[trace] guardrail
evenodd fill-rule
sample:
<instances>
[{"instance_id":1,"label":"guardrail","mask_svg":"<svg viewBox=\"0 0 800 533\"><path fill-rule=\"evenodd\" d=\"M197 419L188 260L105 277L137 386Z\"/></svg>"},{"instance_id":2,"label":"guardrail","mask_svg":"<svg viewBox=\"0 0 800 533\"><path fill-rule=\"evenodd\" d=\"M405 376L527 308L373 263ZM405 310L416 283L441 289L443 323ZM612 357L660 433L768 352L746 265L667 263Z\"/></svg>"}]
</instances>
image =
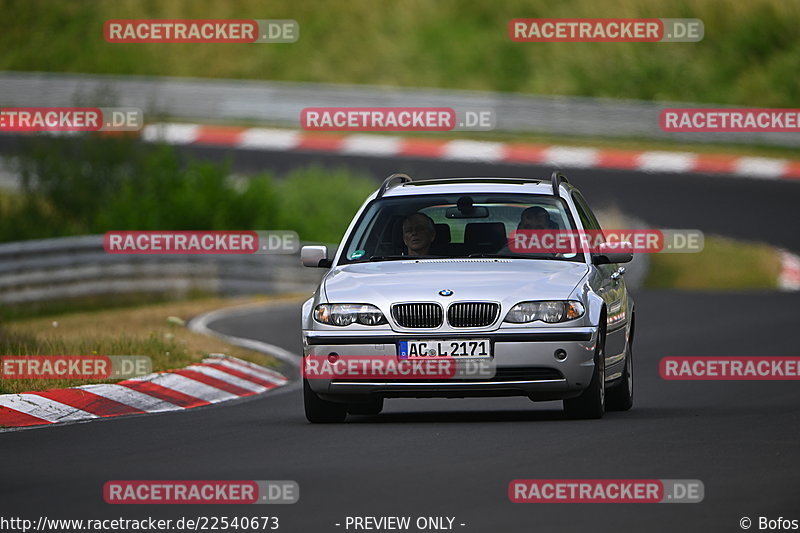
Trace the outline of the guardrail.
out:
<instances>
[{"instance_id":1,"label":"guardrail","mask_svg":"<svg viewBox=\"0 0 800 533\"><path fill-rule=\"evenodd\" d=\"M18 304L83 297L140 293L166 294L177 297L198 291L228 296L232 295L313 292L325 271L321 269L302 267L298 254L286 255L252 254L232 255L197 255L191 254L169 255L108 254L103 250L103 235L91 235L16 242L0 244L0 304ZM636 288L641 286L647 271L649 259L643 254L637 254L626 275L629 287ZM328 248L335 254L335 245Z\"/></svg>"},{"instance_id":2,"label":"guardrail","mask_svg":"<svg viewBox=\"0 0 800 533\"><path fill-rule=\"evenodd\" d=\"M103 235L93 235L26 241L0 244L0 303L14 304L81 297L130 293L155 293L182 296L196 290L222 295L267 294L294 292L312 292L324 272L320 269L305 268L300 264L299 254L285 255L250 254L246 255L144 255L108 254L103 250Z\"/></svg>"},{"instance_id":3,"label":"guardrail","mask_svg":"<svg viewBox=\"0 0 800 533\"><path fill-rule=\"evenodd\" d=\"M255 122L298 128L301 109L308 107L369 107L373 106L442 107L494 110L497 131L543 133L557 135L664 139L686 142L765 144L784 146L800 146L800 137L793 133L762 132L712 133L663 132L659 126L659 112L665 107L701 107L695 103L661 102L598 98L542 96L457 90L444 90L241 80L12 72L0 72L0 106L73 106L87 103L141 108L146 116L156 114L190 121ZM728 107L704 103L703 107Z\"/></svg>"}]
</instances>

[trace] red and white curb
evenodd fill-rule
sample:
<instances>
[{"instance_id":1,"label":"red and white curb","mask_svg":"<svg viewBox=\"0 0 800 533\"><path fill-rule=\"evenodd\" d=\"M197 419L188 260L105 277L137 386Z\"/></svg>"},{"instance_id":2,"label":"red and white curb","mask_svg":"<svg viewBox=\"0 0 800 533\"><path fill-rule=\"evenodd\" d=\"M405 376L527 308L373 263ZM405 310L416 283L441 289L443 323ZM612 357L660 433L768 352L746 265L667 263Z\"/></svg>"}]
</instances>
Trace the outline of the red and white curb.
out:
<instances>
[{"instance_id":1,"label":"red and white curb","mask_svg":"<svg viewBox=\"0 0 800 533\"><path fill-rule=\"evenodd\" d=\"M0 426L19 427L44 425L134 414L156 413L194 408L258 394L286 385L289 381L285 376L267 368L229 356L213 355L200 362L178 370L157 373L112 384L94 384L77 387L25 393L0 395Z\"/></svg>"},{"instance_id":2,"label":"red and white curb","mask_svg":"<svg viewBox=\"0 0 800 533\"><path fill-rule=\"evenodd\" d=\"M794 254L785 250L780 250L781 264L781 272L779 276L779 289L786 291L800 291L800 256Z\"/></svg>"},{"instance_id":3,"label":"red and white curb","mask_svg":"<svg viewBox=\"0 0 800 533\"><path fill-rule=\"evenodd\" d=\"M800 179L800 161L783 159L683 152L619 150L569 146L492 142L469 140L438 140L430 138L388 136L373 134L325 134L295 130L168 123L145 125L141 134L146 141L158 141L179 145L205 145L281 151L310 151L352 155L388 157L403 156L455 161L519 164L539 164L571 168L599 168L637 170L646 172L705 173L741 177L769 179Z\"/></svg>"}]
</instances>

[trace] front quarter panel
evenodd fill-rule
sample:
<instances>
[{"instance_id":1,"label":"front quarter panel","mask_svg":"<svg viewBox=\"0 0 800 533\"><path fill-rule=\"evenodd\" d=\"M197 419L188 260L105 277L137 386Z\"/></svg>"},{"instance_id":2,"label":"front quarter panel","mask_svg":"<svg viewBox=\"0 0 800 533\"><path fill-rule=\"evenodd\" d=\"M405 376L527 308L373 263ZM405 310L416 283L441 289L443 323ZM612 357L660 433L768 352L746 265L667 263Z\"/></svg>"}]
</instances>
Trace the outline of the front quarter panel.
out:
<instances>
[{"instance_id":1,"label":"front quarter panel","mask_svg":"<svg viewBox=\"0 0 800 533\"><path fill-rule=\"evenodd\" d=\"M307 330L311 329L313 320L312 313L314 307L315 307L317 298L318 290L314 295L303 303L301 313L302 329Z\"/></svg>"},{"instance_id":2,"label":"front quarter panel","mask_svg":"<svg viewBox=\"0 0 800 533\"><path fill-rule=\"evenodd\" d=\"M578 285L570 298L584 302L586 305L586 317L587 325L596 326L600 326L600 319L603 308L606 302L601 296L603 281L601 275L596 266L591 266L589 274Z\"/></svg>"}]
</instances>

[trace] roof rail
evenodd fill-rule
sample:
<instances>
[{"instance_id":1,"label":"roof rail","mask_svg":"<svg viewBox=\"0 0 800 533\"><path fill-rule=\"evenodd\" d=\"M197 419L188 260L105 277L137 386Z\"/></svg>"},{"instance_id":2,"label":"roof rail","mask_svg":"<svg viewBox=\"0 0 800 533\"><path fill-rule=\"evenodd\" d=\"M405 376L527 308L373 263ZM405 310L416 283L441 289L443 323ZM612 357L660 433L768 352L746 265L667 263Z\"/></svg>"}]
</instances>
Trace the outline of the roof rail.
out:
<instances>
[{"instance_id":1,"label":"roof rail","mask_svg":"<svg viewBox=\"0 0 800 533\"><path fill-rule=\"evenodd\" d=\"M559 196L559 190L561 183L569 184L568 179L559 171L557 170L552 173L551 178L552 188L554 196Z\"/></svg>"},{"instance_id":2,"label":"roof rail","mask_svg":"<svg viewBox=\"0 0 800 533\"><path fill-rule=\"evenodd\" d=\"M386 178L383 182L377 194L376 198L380 198L396 183L402 184L407 183L413 181L411 177L406 174L402 173L395 173Z\"/></svg>"}]
</instances>

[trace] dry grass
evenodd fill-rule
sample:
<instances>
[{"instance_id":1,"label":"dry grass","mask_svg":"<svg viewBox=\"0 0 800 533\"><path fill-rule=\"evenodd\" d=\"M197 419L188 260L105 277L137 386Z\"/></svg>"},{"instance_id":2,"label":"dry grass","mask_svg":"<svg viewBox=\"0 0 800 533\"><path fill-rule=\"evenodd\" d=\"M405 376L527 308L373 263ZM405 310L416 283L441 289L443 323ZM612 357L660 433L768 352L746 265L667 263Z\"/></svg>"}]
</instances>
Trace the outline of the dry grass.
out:
<instances>
[{"instance_id":1,"label":"dry grass","mask_svg":"<svg viewBox=\"0 0 800 533\"><path fill-rule=\"evenodd\" d=\"M720 236L706 235L704 241L704 250L700 253L652 254L649 273L644 287L674 289L699 290L776 289L781 267L779 253L774 247L764 244L739 241Z\"/></svg>"},{"instance_id":2,"label":"dry grass","mask_svg":"<svg viewBox=\"0 0 800 533\"><path fill-rule=\"evenodd\" d=\"M297 296L226 299L218 298L190 301L166 303L135 308L87 312L7 322L0 333L0 351L5 355L145 355L151 357L154 372L182 367L200 360L210 353L224 353L266 366L276 366L276 360L270 356L228 345L220 340L192 332L169 318L176 317L186 322L193 317L206 312L228 306L296 300ZM74 380L4 380L0 381L0 394L82 385L91 382Z\"/></svg>"},{"instance_id":3,"label":"dry grass","mask_svg":"<svg viewBox=\"0 0 800 533\"><path fill-rule=\"evenodd\" d=\"M644 286L649 288L693 290L773 289L777 287L781 267L779 251L775 247L764 244L737 240L716 235L705 235L703 252L697 253L660 253L650 254L650 266ZM639 224L629 218L617 206L611 206L596 213L602 227L608 229L638 229Z\"/></svg>"}]
</instances>

